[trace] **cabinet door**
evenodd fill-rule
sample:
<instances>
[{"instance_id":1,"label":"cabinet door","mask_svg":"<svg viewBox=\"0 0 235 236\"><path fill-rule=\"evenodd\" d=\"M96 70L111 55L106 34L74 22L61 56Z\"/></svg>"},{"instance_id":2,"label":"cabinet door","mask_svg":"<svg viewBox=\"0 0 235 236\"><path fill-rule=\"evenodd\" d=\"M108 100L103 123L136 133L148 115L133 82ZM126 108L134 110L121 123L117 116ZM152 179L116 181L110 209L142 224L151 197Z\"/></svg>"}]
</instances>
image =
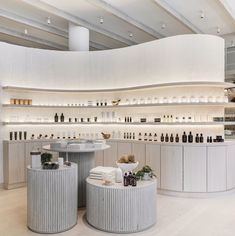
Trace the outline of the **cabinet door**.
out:
<instances>
[{"instance_id":1,"label":"cabinet door","mask_svg":"<svg viewBox=\"0 0 235 236\"><path fill-rule=\"evenodd\" d=\"M116 162L118 158L117 153L118 145L116 141L111 141L107 142L107 144L108 145L111 147L105 150L104 151L104 166L110 166L117 167L116 164Z\"/></svg>"},{"instance_id":2,"label":"cabinet door","mask_svg":"<svg viewBox=\"0 0 235 236\"><path fill-rule=\"evenodd\" d=\"M235 168L235 145L228 145L227 148L227 189L230 189L235 188L235 170L234 172Z\"/></svg>"},{"instance_id":3,"label":"cabinet door","mask_svg":"<svg viewBox=\"0 0 235 236\"><path fill-rule=\"evenodd\" d=\"M95 152L95 166L103 166L104 164L104 151L99 151Z\"/></svg>"},{"instance_id":4,"label":"cabinet door","mask_svg":"<svg viewBox=\"0 0 235 236\"><path fill-rule=\"evenodd\" d=\"M222 191L226 190L226 147L224 146L211 146L213 147L208 147L208 192L211 192Z\"/></svg>"},{"instance_id":5,"label":"cabinet door","mask_svg":"<svg viewBox=\"0 0 235 236\"><path fill-rule=\"evenodd\" d=\"M22 142L18 143L13 143L8 145L8 157L4 157L4 158L8 158L8 184L13 184L22 183L26 181L25 176L26 178L25 165L25 144Z\"/></svg>"},{"instance_id":6,"label":"cabinet door","mask_svg":"<svg viewBox=\"0 0 235 236\"><path fill-rule=\"evenodd\" d=\"M132 154L132 143L130 142L118 142L118 150L117 154L118 152L118 158L117 156L118 160L121 156L128 154Z\"/></svg>"},{"instance_id":7,"label":"cabinet door","mask_svg":"<svg viewBox=\"0 0 235 236\"><path fill-rule=\"evenodd\" d=\"M207 188L206 186L207 182L206 183L207 173L207 152L206 147L200 146L184 146L184 191L187 192L206 192Z\"/></svg>"},{"instance_id":8,"label":"cabinet door","mask_svg":"<svg viewBox=\"0 0 235 236\"><path fill-rule=\"evenodd\" d=\"M134 143L136 142L132 143L132 154L134 154L135 158L135 160L139 162L139 164L137 168L136 169L138 170L142 168L146 163L146 156L145 158L146 153L145 146L147 146L143 143Z\"/></svg>"},{"instance_id":9,"label":"cabinet door","mask_svg":"<svg viewBox=\"0 0 235 236\"><path fill-rule=\"evenodd\" d=\"M176 191L181 191L183 190L182 167L183 163L182 162L183 158L182 157L182 146L177 145L162 145L161 148L161 189Z\"/></svg>"},{"instance_id":10,"label":"cabinet door","mask_svg":"<svg viewBox=\"0 0 235 236\"><path fill-rule=\"evenodd\" d=\"M146 165L148 165L153 169L155 174L156 174L158 182L157 184L159 189L160 187L161 189L160 182L161 169L160 166L160 145L158 144L146 144Z\"/></svg>"}]
</instances>

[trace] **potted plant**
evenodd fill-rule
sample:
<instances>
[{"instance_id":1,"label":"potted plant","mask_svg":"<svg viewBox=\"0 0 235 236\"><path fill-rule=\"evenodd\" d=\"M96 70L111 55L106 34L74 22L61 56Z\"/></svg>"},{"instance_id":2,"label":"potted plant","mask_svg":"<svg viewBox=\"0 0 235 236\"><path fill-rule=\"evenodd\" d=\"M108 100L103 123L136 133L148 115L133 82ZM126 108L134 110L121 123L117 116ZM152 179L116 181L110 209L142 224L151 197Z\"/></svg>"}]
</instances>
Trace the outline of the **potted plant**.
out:
<instances>
[{"instance_id":1,"label":"potted plant","mask_svg":"<svg viewBox=\"0 0 235 236\"><path fill-rule=\"evenodd\" d=\"M42 154L41 155L41 161L42 165L47 162L51 162L52 156L52 154L50 153L44 153Z\"/></svg>"},{"instance_id":2,"label":"potted plant","mask_svg":"<svg viewBox=\"0 0 235 236\"><path fill-rule=\"evenodd\" d=\"M137 178L143 180L149 180L154 177L156 177L156 175L155 175L153 170L150 166L146 165L144 166L143 167L143 168L136 173Z\"/></svg>"}]
</instances>

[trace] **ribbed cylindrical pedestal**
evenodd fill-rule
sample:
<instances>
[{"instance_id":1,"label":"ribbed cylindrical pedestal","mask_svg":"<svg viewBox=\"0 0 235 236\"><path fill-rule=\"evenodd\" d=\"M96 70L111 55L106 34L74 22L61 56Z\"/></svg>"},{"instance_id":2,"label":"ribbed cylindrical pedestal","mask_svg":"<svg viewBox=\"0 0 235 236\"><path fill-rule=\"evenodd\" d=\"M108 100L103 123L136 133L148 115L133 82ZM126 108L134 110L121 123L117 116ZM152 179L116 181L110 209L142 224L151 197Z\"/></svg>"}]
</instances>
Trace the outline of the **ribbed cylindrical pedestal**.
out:
<instances>
[{"instance_id":1,"label":"ribbed cylindrical pedestal","mask_svg":"<svg viewBox=\"0 0 235 236\"><path fill-rule=\"evenodd\" d=\"M71 167L67 167L61 168L57 170L50 170L34 169L28 168L27 171L28 180L27 185L27 223L29 228L33 231L40 233L56 233L65 231L71 228L76 225L77 221L77 165L73 163Z\"/></svg>"},{"instance_id":2,"label":"ribbed cylindrical pedestal","mask_svg":"<svg viewBox=\"0 0 235 236\"><path fill-rule=\"evenodd\" d=\"M95 152L81 152L71 153L72 152L68 153L68 157L69 161L76 163L78 166L78 207L85 207L86 205L86 179L89 175L89 171L95 166ZM65 159L66 157L66 153L60 153L59 155Z\"/></svg>"},{"instance_id":3,"label":"ribbed cylindrical pedestal","mask_svg":"<svg viewBox=\"0 0 235 236\"><path fill-rule=\"evenodd\" d=\"M156 223L156 188L157 190L156 180L148 181L139 181L137 187L125 187L120 184L116 184L112 186L106 186L102 185L102 181L87 178L87 221L93 226L98 229L105 231L117 233L128 233L141 231L150 227Z\"/></svg>"}]
</instances>

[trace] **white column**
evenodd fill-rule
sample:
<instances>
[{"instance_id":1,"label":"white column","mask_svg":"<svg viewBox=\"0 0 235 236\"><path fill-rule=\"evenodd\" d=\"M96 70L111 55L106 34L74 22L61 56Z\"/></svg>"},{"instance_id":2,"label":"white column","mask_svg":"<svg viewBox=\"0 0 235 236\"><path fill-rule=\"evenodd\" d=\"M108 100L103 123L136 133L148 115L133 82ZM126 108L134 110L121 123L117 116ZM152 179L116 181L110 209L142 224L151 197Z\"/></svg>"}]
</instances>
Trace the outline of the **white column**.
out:
<instances>
[{"instance_id":1,"label":"white column","mask_svg":"<svg viewBox=\"0 0 235 236\"><path fill-rule=\"evenodd\" d=\"M69 50L72 51L89 51L89 30L86 28L69 23Z\"/></svg>"}]
</instances>

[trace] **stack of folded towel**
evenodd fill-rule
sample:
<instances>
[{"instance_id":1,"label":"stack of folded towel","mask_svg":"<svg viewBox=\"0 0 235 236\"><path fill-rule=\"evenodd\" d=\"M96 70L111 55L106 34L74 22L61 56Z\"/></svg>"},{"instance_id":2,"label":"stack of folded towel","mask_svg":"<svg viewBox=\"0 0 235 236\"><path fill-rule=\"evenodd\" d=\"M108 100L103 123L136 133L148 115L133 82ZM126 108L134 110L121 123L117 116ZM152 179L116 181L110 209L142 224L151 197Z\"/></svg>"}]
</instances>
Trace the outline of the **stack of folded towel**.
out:
<instances>
[{"instance_id":1,"label":"stack of folded towel","mask_svg":"<svg viewBox=\"0 0 235 236\"><path fill-rule=\"evenodd\" d=\"M95 179L102 180L104 175L108 175L112 178L116 178L115 177L116 168L112 167L108 167L98 166L90 170L90 174L89 177L93 179Z\"/></svg>"}]
</instances>

